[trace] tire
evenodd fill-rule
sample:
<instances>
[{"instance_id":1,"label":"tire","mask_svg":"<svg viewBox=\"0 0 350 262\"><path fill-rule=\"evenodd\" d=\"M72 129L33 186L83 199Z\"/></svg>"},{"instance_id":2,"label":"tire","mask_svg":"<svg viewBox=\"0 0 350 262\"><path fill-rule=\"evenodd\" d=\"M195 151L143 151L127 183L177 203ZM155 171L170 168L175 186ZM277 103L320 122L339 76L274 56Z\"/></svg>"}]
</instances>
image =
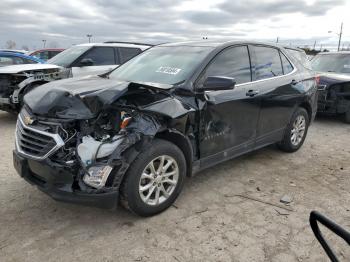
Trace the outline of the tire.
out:
<instances>
[{"instance_id":1,"label":"tire","mask_svg":"<svg viewBox=\"0 0 350 262\"><path fill-rule=\"evenodd\" d=\"M307 133L310 121L309 116L307 112L304 108L298 108L294 113L292 117L290 122L287 127L282 141L278 143L278 147L283 151L288 152L294 152L298 150L303 144L305 140ZM303 126L301 121L305 121ZM302 129L304 131L301 133ZM293 136L293 132L294 134L296 136Z\"/></svg>"},{"instance_id":2,"label":"tire","mask_svg":"<svg viewBox=\"0 0 350 262\"><path fill-rule=\"evenodd\" d=\"M182 190L186 173L186 162L182 151L175 145L165 140L159 139L154 139L151 146L141 152L130 166L121 185L121 204L126 208L140 216L151 216L160 213L172 205ZM171 165L162 173L157 172L163 158L164 168L168 165ZM153 173L151 162L153 165ZM158 193L158 202L157 200Z\"/></svg>"},{"instance_id":3,"label":"tire","mask_svg":"<svg viewBox=\"0 0 350 262\"><path fill-rule=\"evenodd\" d=\"M345 123L349 123L350 125L350 107L346 113L345 112L344 119Z\"/></svg>"}]
</instances>

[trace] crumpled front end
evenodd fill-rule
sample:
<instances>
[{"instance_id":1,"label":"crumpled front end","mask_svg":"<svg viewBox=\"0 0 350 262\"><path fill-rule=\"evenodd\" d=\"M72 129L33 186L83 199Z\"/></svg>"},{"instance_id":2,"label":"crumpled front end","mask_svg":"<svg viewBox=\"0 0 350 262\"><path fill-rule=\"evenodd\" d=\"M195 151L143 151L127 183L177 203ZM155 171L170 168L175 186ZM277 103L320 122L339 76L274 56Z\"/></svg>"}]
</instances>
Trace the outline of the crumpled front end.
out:
<instances>
[{"instance_id":1,"label":"crumpled front end","mask_svg":"<svg viewBox=\"0 0 350 262\"><path fill-rule=\"evenodd\" d=\"M156 134L164 129L173 112L158 112L159 104L168 104L172 99L166 94L142 87L130 88L129 84L125 90L119 86L113 93L119 95L110 100L110 89L96 90L89 92L85 91L78 94L65 94L56 93L61 103L70 105L73 111L78 108L82 111L86 112L85 117L77 117L69 114L70 110L65 108L62 112L60 106L53 107L50 116L57 116L55 118L35 113L29 106L25 105L19 114L16 131L16 149L14 153L14 164L19 174L28 181L36 185L42 190L58 200L109 208L115 207L118 201L118 192L124 176L129 166L143 148L148 146ZM178 110L182 114L186 114L185 105L182 111ZM36 103L36 109L40 108L40 103ZM180 108L179 102L174 102Z\"/></svg>"},{"instance_id":2,"label":"crumpled front end","mask_svg":"<svg viewBox=\"0 0 350 262\"><path fill-rule=\"evenodd\" d=\"M9 111L18 111L22 102L23 96L32 88L45 83L53 81L67 78L71 77L71 73L70 69L60 68L48 68L44 69L26 70L14 73L0 73L0 110Z\"/></svg>"},{"instance_id":3,"label":"crumpled front end","mask_svg":"<svg viewBox=\"0 0 350 262\"><path fill-rule=\"evenodd\" d=\"M318 87L318 112L333 114L342 114L350 110L350 82L342 81L338 81L335 79L321 78Z\"/></svg>"}]
</instances>

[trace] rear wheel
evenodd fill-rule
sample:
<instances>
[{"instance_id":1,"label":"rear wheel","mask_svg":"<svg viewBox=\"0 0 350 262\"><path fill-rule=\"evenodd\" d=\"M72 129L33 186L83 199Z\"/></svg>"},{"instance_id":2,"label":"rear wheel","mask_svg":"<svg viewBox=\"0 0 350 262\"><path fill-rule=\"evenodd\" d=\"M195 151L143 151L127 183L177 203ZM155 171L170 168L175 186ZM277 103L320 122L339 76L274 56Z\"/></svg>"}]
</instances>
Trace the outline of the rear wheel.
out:
<instances>
[{"instance_id":1,"label":"rear wheel","mask_svg":"<svg viewBox=\"0 0 350 262\"><path fill-rule=\"evenodd\" d=\"M344 120L345 122L350 124L350 108L348 108L348 110L345 114L344 116Z\"/></svg>"},{"instance_id":2,"label":"rear wheel","mask_svg":"<svg viewBox=\"0 0 350 262\"><path fill-rule=\"evenodd\" d=\"M294 113L289 124L288 125L284 136L283 139L278 145L281 150L288 152L294 152L298 150L303 144L306 137L309 125L309 117L307 111L303 108L298 108Z\"/></svg>"},{"instance_id":3,"label":"rear wheel","mask_svg":"<svg viewBox=\"0 0 350 262\"><path fill-rule=\"evenodd\" d=\"M128 209L141 216L150 216L161 212L169 207L176 199L182 189L186 172L186 163L182 151L175 145L167 141L159 139L155 139L147 150L142 151L132 164L127 172L121 188L121 203Z\"/></svg>"}]
</instances>

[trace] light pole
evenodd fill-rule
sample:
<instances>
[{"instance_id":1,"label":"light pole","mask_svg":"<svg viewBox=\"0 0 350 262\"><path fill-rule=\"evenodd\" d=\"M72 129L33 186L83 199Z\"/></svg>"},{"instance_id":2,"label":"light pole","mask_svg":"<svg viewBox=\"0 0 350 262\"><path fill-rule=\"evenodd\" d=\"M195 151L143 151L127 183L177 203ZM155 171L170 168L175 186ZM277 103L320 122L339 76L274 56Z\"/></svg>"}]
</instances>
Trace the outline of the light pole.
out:
<instances>
[{"instance_id":1,"label":"light pole","mask_svg":"<svg viewBox=\"0 0 350 262\"><path fill-rule=\"evenodd\" d=\"M338 52L340 50L341 38L342 38L343 30L343 23L342 21L340 29L340 33L339 34L335 32L334 33L338 35L339 36L338 47ZM332 31L328 31L328 33L332 33L334 32Z\"/></svg>"},{"instance_id":2,"label":"light pole","mask_svg":"<svg viewBox=\"0 0 350 262\"><path fill-rule=\"evenodd\" d=\"M91 42L92 34L88 34L86 35L88 38L89 44Z\"/></svg>"},{"instance_id":3,"label":"light pole","mask_svg":"<svg viewBox=\"0 0 350 262\"><path fill-rule=\"evenodd\" d=\"M46 40L44 39L42 40L43 44L43 48L45 48L46 44Z\"/></svg>"}]
</instances>

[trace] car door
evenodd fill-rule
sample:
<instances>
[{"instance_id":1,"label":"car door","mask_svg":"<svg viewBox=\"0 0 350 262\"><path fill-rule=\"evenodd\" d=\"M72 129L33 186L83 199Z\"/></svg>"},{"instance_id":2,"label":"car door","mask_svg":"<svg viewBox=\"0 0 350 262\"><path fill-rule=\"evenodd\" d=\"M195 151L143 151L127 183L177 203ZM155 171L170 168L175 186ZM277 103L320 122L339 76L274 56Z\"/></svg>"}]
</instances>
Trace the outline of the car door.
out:
<instances>
[{"instance_id":1,"label":"car door","mask_svg":"<svg viewBox=\"0 0 350 262\"><path fill-rule=\"evenodd\" d=\"M250 90L251 74L251 67L249 54L247 45L228 47L222 51L211 61L198 81L198 87L202 84L208 76L216 76L233 77L237 81L234 90L214 91L207 91L205 95L207 101L206 106L200 113L200 143L201 167L208 166L248 151L253 148L260 107L259 102L255 97L247 96L247 91Z\"/></svg>"},{"instance_id":2,"label":"car door","mask_svg":"<svg viewBox=\"0 0 350 262\"><path fill-rule=\"evenodd\" d=\"M113 47L94 47L89 49L86 53L79 57L73 64L72 69L72 73L73 77L76 77L90 75L97 75L105 73L110 71L117 67L115 59L115 52ZM92 64L86 65L81 62L88 59L91 59Z\"/></svg>"},{"instance_id":3,"label":"car door","mask_svg":"<svg viewBox=\"0 0 350 262\"><path fill-rule=\"evenodd\" d=\"M249 46L252 55L253 73L253 81L251 85L252 92L259 93L259 98L261 101L261 110L257 130L256 147L261 147L281 140L283 136L285 128L289 121L295 107L297 97L302 93L297 91L299 83L299 77L290 61L286 57L278 48L260 45Z\"/></svg>"}]
</instances>

